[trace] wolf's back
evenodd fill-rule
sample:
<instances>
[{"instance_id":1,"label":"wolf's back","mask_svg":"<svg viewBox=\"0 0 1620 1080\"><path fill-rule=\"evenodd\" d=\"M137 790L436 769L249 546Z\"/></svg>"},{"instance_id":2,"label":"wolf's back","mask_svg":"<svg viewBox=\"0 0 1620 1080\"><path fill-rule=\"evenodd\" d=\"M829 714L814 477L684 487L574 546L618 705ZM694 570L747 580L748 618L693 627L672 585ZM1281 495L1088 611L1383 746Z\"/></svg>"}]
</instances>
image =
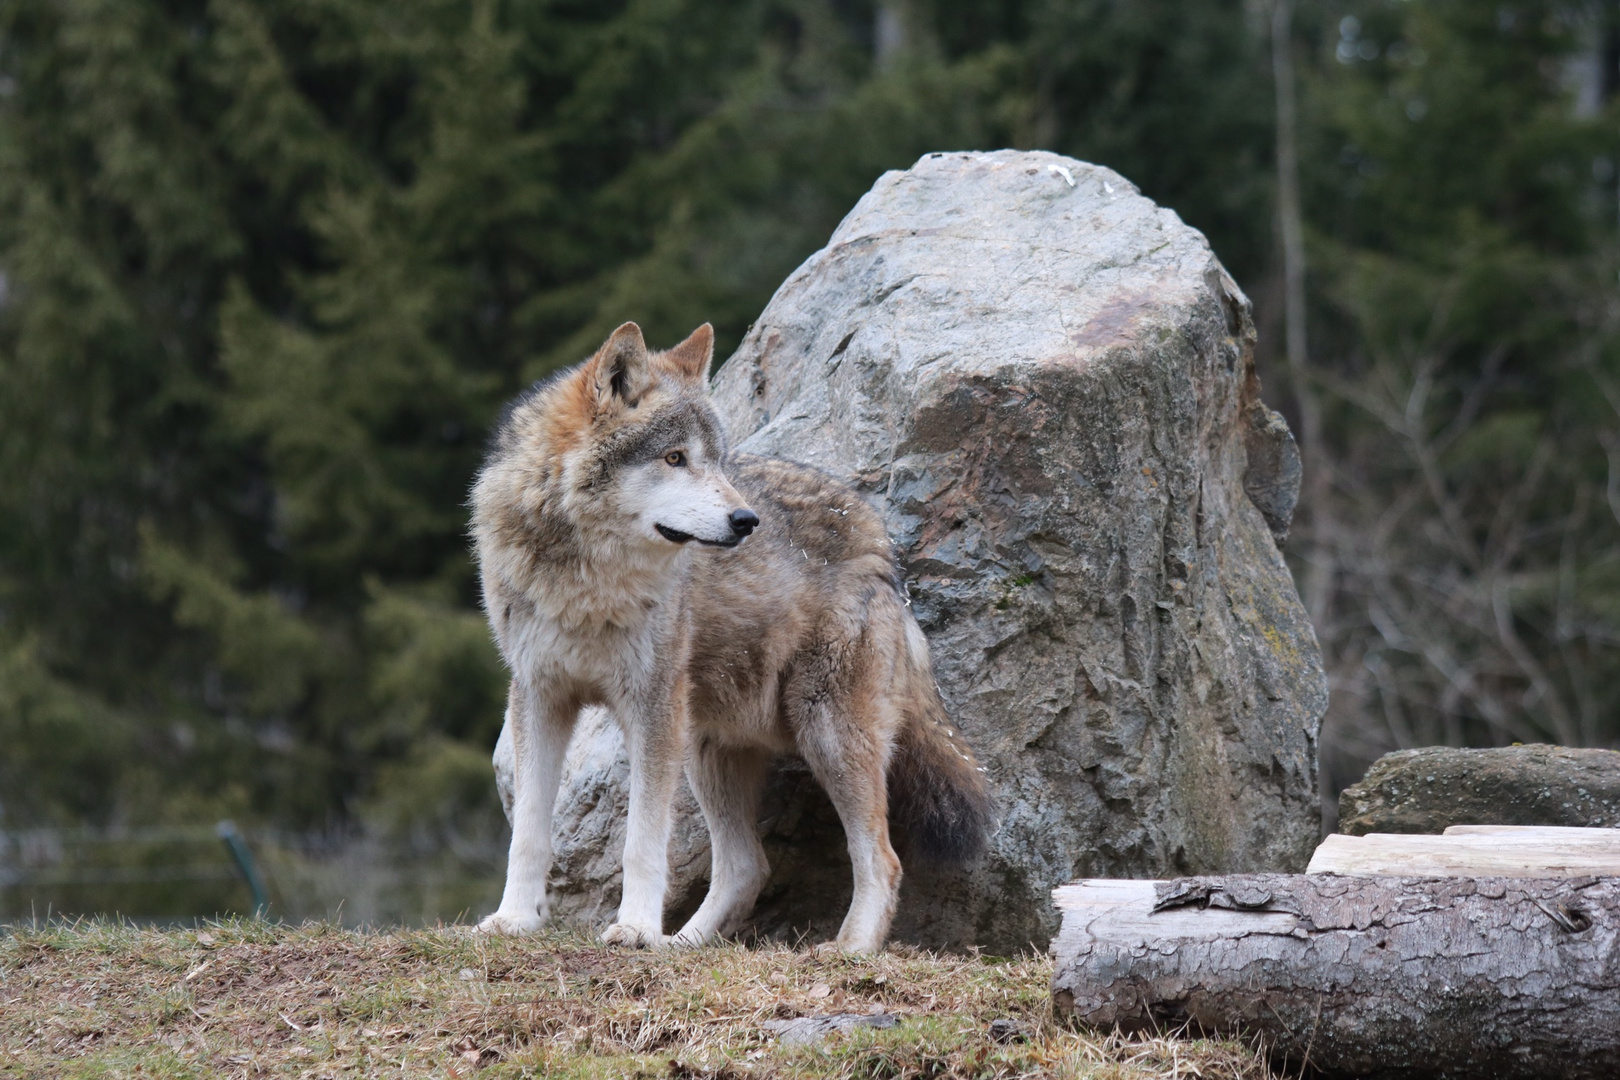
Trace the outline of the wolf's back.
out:
<instances>
[{"instance_id":1,"label":"wolf's back","mask_svg":"<svg viewBox=\"0 0 1620 1080\"><path fill-rule=\"evenodd\" d=\"M904 825L913 851L929 860L952 863L965 862L982 852L993 825L992 805L983 772L970 748L952 724L933 678L926 640L908 612L905 618L907 659L902 704L905 719L888 773L891 819Z\"/></svg>"}]
</instances>

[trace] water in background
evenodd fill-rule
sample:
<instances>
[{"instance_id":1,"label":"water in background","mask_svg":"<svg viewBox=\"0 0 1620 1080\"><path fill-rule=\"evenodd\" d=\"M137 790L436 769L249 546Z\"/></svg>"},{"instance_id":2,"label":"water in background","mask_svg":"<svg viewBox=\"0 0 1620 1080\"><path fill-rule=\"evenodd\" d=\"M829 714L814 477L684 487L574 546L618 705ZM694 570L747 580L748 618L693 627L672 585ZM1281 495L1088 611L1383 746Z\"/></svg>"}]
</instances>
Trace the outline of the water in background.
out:
<instances>
[{"instance_id":1,"label":"water in background","mask_svg":"<svg viewBox=\"0 0 1620 1080\"><path fill-rule=\"evenodd\" d=\"M0 832L0 924L85 916L114 916L142 923L181 924L227 915L251 915L262 906L267 917L284 921L327 920L349 926L421 925L478 918L497 904L504 874L505 844L494 839L451 839L431 845L359 836L293 835L267 830L235 831L228 821L213 825L111 829L31 829Z\"/></svg>"}]
</instances>

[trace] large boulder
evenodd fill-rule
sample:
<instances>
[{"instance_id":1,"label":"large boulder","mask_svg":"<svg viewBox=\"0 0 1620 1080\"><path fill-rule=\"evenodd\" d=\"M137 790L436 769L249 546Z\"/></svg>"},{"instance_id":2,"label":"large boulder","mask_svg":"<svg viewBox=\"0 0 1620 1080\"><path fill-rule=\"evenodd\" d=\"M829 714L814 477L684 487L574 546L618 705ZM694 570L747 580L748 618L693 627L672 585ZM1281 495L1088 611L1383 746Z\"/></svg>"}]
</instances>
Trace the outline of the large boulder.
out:
<instances>
[{"instance_id":1,"label":"large boulder","mask_svg":"<svg viewBox=\"0 0 1620 1080\"><path fill-rule=\"evenodd\" d=\"M909 170L885 174L818 251L787 280L713 383L719 409L741 449L803 461L850 480L884 511L948 707L988 768L1001 823L984 858L962 869L908 865L895 937L930 945L1007 951L1045 945L1058 926L1049 890L1078 877L1302 870L1318 838L1316 738L1327 695L1318 646L1279 550L1297 494L1299 461L1285 423L1260 402L1249 304L1198 233L1112 171L1049 153L930 154ZM763 825L774 873L755 915L762 933L830 937L844 914L850 875L837 818L802 766L789 760L772 782ZM575 742L559 804L555 910L584 921L604 921L617 903L626 766L615 725L592 712ZM672 848L673 921L700 901L708 869L706 832L686 795Z\"/></svg>"},{"instance_id":2,"label":"large boulder","mask_svg":"<svg viewBox=\"0 0 1620 1080\"><path fill-rule=\"evenodd\" d=\"M1534 744L1497 748L1469 749L1434 747L1399 751L1383 756L1370 767L1363 779L1340 794L1340 832L1356 836L1374 832L1439 834L1452 825L1497 825L1595 827L1620 827L1620 751Z\"/></svg>"}]
</instances>

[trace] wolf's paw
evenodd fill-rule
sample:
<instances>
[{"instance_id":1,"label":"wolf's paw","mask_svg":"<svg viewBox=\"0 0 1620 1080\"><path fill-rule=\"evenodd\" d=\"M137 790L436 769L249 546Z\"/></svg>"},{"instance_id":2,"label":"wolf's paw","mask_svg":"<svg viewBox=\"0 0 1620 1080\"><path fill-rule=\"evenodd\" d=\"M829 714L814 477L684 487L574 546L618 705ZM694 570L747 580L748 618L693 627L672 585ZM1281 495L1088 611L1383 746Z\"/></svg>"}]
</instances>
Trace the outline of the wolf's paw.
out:
<instances>
[{"instance_id":1,"label":"wolf's paw","mask_svg":"<svg viewBox=\"0 0 1620 1080\"><path fill-rule=\"evenodd\" d=\"M509 913L499 911L486 917L476 926L480 933L502 936L520 936L537 932L543 927L545 920L537 913Z\"/></svg>"},{"instance_id":2,"label":"wolf's paw","mask_svg":"<svg viewBox=\"0 0 1620 1080\"><path fill-rule=\"evenodd\" d=\"M698 948L712 943L719 940L720 935L716 933L707 933L700 929L695 929L687 927L666 939L666 946L673 948Z\"/></svg>"},{"instance_id":3,"label":"wolf's paw","mask_svg":"<svg viewBox=\"0 0 1620 1080\"><path fill-rule=\"evenodd\" d=\"M625 923L613 923L602 933L601 939L604 944L631 948L657 948L665 946L671 941L654 928Z\"/></svg>"}]
</instances>

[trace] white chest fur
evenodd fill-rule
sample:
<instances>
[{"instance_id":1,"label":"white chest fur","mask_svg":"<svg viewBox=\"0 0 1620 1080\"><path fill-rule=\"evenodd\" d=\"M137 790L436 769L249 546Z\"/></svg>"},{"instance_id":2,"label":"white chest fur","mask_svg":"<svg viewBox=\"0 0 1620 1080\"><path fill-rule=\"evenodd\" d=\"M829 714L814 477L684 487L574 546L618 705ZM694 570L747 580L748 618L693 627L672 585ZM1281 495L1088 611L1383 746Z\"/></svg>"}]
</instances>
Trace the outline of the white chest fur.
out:
<instances>
[{"instance_id":1,"label":"white chest fur","mask_svg":"<svg viewBox=\"0 0 1620 1080\"><path fill-rule=\"evenodd\" d=\"M500 572L502 559L485 560L485 598L499 646L515 676L535 684L566 685L582 704L612 700L653 673L659 644L668 633L688 564L683 554L635 557L639 552L618 552L615 560L591 559L590 564L555 568L553 572L516 575L522 585Z\"/></svg>"}]
</instances>

